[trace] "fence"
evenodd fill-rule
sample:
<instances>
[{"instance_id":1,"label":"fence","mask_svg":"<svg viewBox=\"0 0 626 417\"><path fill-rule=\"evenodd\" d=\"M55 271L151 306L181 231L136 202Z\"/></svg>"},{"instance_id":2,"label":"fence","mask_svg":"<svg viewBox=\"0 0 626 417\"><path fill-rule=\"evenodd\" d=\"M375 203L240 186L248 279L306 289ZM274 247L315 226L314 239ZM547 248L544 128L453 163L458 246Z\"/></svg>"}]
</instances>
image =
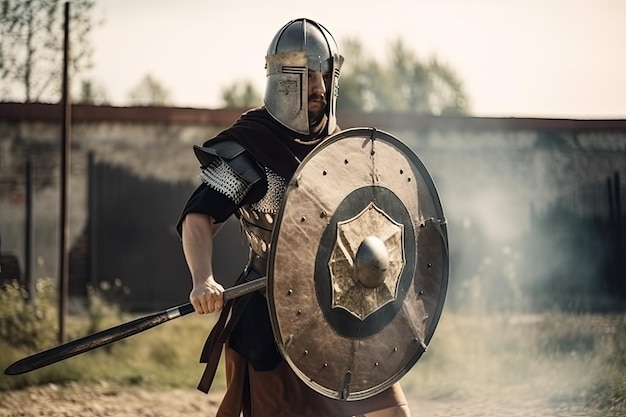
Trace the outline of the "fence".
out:
<instances>
[{"instance_id":1,"label":"fence","mask_svg":"<svg viewBox=\"0 0 626 417\"><path fill-rule=\"evenodd\" d=\"M441 118L392 115L349 115L342 119L342 126L375 126L399 136L419 154L437 183L449 224L451 272L449 306L453 308L479 307L491 310L549 308L557 298L564 309L598 309L587 295L612 297L624 293L624 186L621 180L626 173L626 121L570 121L533 119ZM228 120L234 121L239 113L233 110L227 118L222 110L216 125L213 112L188 109L137 109L83 108L77 114L72 163L72 239L70 271L71 293L76 296L85 295L85 285L108 286L128 310L155 310L186 301L191 284L175 228L179 212L197 182L190 144L202 142ZM58 171L55 115L34 115L30 106L23 112L3 113L0 105L0 225L3 259L12 258L12 268L3 260L5 272L18 265L22 281L31 265L31 276L54 276ZM226 280L236 277L247 255L236 221L231 220L217 237L215 274ZM32 209L28 215L26 163L33 160ZM180 173L180 165L164 163L180 154L192 174ZM32 231L27 231L28 217L33 216Z\"/></svg>"}]
</instances>

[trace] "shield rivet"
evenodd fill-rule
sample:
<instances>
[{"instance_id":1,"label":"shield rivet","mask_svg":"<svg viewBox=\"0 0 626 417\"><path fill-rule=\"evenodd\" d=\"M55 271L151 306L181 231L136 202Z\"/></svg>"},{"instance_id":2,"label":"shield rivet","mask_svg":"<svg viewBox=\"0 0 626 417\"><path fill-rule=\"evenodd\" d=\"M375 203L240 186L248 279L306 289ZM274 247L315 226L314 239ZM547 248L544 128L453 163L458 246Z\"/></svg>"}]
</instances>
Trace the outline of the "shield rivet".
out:
<instances>
[{"instance_id":1,"label":"shield rivet","mask_svg":"<svg viewBox=\"0 0 626 417\"><path fill-rule=\"evenodd\" d=\"M407 179L407 182L411 182L411 178L409 176Z\"/></svg>"},{"instance_id":2,"label":"shield rivet","mask_svg":"<svg viewBox=\"0 0 626 417\"><path fill-rule=\"evenodd\" d=\"M320 212L320 218L324 218L328 215L327 214L325 211L321 211L323 212Z\"/></svg>"},{"instance_id":3,"label":"shield rivet","mask_svg":"<svg viewBox=\"0 0 626 417\"><path fill-rule=\"evenodd\" d=\"M293 290L291 289L289 289L287 293L288 296L289 294L289 296L293 294Z\"/></svg>"},{"instance_id":4,"label":"shield rivet","mask_svg":"<svg viewBox=\"0 0 626 417\"><path fill-rule=\"evenodd\" d=\"M397 352L398 350L397 346L396 348L395 346L393 349L393 352Z\"/></svg>"},{"instance_id":5,"label":"shield rivet","mask_svg":"<svg viewBox=\"0 0 626 417\"><path fill-rule=\"evenodd\" d=\"M325 176L327 175L327 171L324 170L322 173L324 177Z\"/></svg>"},{"instance_id":6,"label":"shield rivet","mask_svg":"<svg viewBox=\"0 0 626 417\"><path fill-rule=\"evenodd\" d=\"M375 362L374 365L374 366L378 367L376 366L379 366L379 362Z\"/></svg>"},{"instance_id":7,"label":"shield rivet","mask_svg":"<svg viewBox=\"0 0 626 417\"><path fill-rule=\"evenodd\" d=\"M301 315L302 314L302 310L299 309L297 312L297 315Z\"/></svg>"},{"instance_id":8,"label":"shield rivet","mask_svg":"<svg viewBox=\"0 0 626 417\"><path fill-rule=\"evenodd\" d=\"M401 168L400 171L401 176L404 172Z\"/></svg>"},{"instance_id":9,"label":"shield rivet","mask_svg":"<svg viewBox=\"0 0 626 417\"><path fill-rule=\"evenodd\" d=\"M419 293L419 295L424 295L424 290L420 290Z\"/></svg>"},{"instance_id":10,"label":"shield rivet","mask_svg":"<svg viewBox=\"0 0 626 417\"><path fill-rule=\"evenodd\" d=\"M428 268L432 268L432 263L428 263L427 266Z\"/></svg>"},{"instance_id":11,"label":"shield rivet","mask_svg":"<svg viewBox=\"0 0 626 417\"><path fill-rule=\"evenodd\" d=\"M328 363L324 363L323 366L325 368L329 367L328 366Z\"/></svg>"},{"instance_id":12,"label":"shield rivet","mask_svg":"<svg viewBox=\"0 0 626 417\"><path fill-rule=\"evenodd\" d=\"M309 353L309 351L308 350L304 350L304 355L308 355Z\"/></svg>"}]
</instances>

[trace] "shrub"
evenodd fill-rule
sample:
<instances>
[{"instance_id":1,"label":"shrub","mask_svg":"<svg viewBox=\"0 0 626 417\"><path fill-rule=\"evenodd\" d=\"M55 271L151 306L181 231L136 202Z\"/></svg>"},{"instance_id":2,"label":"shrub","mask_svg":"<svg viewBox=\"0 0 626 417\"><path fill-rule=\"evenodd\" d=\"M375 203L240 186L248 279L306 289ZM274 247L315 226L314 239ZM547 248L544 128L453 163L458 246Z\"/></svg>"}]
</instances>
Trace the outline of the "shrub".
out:
<instances>
[{"instance_id":1,"label":"shrub","mask_svg":"<svg viewBox=\"0 0 626 417\"><path fill-rule=\"evenodd\" d=\"M0 339L11 346L28 350L37 350L54 343L57 332L53 309L54 287L50 279L46 278L38 281L36 285L36 294L30 301L25 290L15 281L0 286Z\"/></svg>"}]
</instances>

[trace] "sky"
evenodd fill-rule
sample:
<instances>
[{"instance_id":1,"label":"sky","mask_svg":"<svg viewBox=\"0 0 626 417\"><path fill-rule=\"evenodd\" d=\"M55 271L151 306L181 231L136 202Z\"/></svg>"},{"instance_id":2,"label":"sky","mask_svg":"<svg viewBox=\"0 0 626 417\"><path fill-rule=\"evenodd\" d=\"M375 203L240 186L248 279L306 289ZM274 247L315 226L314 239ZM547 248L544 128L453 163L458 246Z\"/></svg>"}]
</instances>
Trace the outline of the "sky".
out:
<instances>
[{"instance_id":1,"label":"sky","mask_svg":"<svg viewBox=\"0 0 626 417\"><path fill-rule=\"evenodd\" d=\"M94 67L87 76L102 87L113 105L127 105L128 92L148 73L158 80L170 93L176 105L184 107L220 108L222 89L236 82L251 81L261 93L265 84L264 56L272 37L286 23L294 18L309 17L328 27L340 46L347 39L360 39L367 54L384 62L388 59L387 50L394 40L401 39L420 59L427 60L434 57L451 67L462 81L470 100L470 113L477 116L600 119L626 119L626 0L335 0L276 0L254 1L230 0L97 0L94 18L103 22L92 30L91 39L94 49ZM350 65L350 57L346 56L345 66Z\"/></svg>"}]
</instances>

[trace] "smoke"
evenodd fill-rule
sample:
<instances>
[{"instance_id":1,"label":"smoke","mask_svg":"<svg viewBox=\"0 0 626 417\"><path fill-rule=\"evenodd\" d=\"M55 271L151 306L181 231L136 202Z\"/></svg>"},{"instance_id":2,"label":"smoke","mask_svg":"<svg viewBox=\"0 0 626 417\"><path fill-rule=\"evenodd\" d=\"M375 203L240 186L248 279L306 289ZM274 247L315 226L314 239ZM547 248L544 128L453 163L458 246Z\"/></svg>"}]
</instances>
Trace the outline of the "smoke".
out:
<instances>
[{"instance_id":1,"label":"smoke","mask_svg":"<svg viewBox=\"0 0 626 417\"><path fill-rule=\"evenodd\" d=\"M607 326L598 323L612 316L593 316L588 313L623 310L624 301L611 288L607 275L613 250L608 239L611 227L607 205L607 179L617 172L624 178L626 135L609 134L593 141L580 135L545 135L533 132L462 133L452 131L400 136L414 149L434 178L448 223L450 270L447 300L440 321L428 350L402 381L413 415L509 416L516 415L588 415L584 408L602 377L603 366L614 353L619 333L603 334Z\"/></svg>"},{"instance_id":2,"label":"smoke","mask_svg":"<svg viewBox=\"0 0 626 417\"><path fill-rule=\"evenodd\" d=\"M513 312L524 313L551 310L580 311L610 310L620 305L620 299L612 296L607 273L612 248L607 240L609 213L604 200L608 201L606 180L616 172L625 173L623 151L626 147L626 135L609 134L595 141L568 134L546 134L531 132L462 133L451 131L417 135L408 133L405 137L429 170L436 184L448 223L450 254L450 280L447 307L457 311L481 313L498 312Z\"/></svg>"}]
</instances>

